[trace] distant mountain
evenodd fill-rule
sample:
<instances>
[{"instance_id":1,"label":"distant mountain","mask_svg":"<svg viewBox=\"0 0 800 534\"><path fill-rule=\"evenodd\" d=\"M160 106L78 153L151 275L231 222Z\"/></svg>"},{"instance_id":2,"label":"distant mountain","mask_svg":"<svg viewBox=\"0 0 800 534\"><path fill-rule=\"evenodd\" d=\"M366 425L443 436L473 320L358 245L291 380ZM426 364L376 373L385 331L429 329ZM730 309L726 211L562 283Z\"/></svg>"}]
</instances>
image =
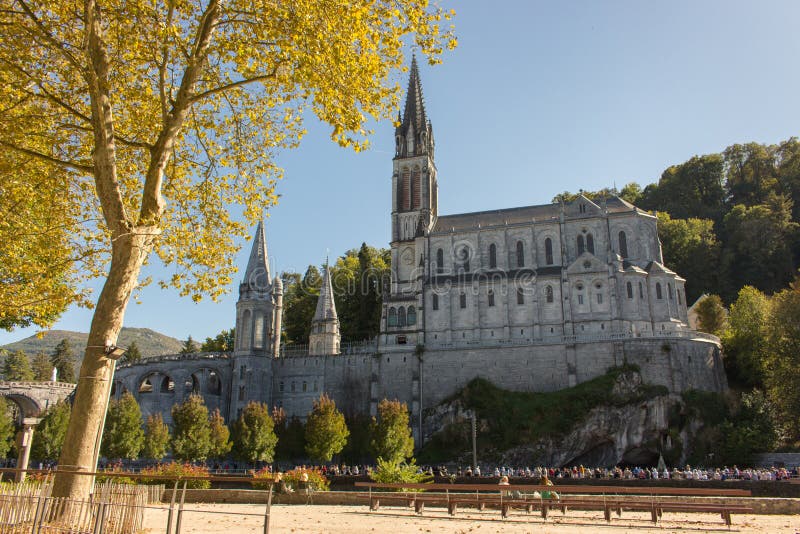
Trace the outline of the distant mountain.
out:
<instances>
[{"instance_id":1,"label":"distant mountain","mask_svg":"<svg viewBox=\"0 0 800 534\"><path fill-rule=\"evenodd\" d=\"M150 329L144 328L127 328L123 327L116 344L121 347L126 347L135 341L144 358L166 354L178 354L183 346L183 342ZM68 339L74 350L78 361L82 360L83 350L87 344L88 334L77 332L61 330L52 330L44 333L42 338L31 336L17 342L5 345L0 348L11 351L24 350L30 357L41 351L49 355L62 339Z\"/></svg>"}]
</instances>

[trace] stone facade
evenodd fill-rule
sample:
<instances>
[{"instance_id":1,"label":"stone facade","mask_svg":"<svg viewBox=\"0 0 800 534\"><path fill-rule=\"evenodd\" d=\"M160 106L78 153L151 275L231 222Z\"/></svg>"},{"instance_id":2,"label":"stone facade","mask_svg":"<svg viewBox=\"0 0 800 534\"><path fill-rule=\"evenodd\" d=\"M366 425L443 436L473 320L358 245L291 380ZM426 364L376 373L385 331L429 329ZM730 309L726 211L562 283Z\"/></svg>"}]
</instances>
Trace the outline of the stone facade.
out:
<instances>
[{"instance_id":1,"label":"stone facade","mask_svg":"<svg viewBox=\"0 0 800 534\"><path fill-rule=\"evenodd\" d=\"M263 223L258 227L236 309L236 350L231 355L197 355L151 359L117 369L114 392L134 391L145 413L161 411L169 422L169 408L193 391L202 394L210 406L219 408L228 420L235 419L245 403L254 400L283 408L288 415L306 416L316 398L326 392L345 413L375 413L379 400L392 397L408 403L416 442L424 440L421 414L479 376L503 388L518 391L552 391L572 386L605 373L608 368L626 362L639 365L644 381L667 386L671 392L699 389L721 391L727 387L717 338L689 329L683 279L664 265L654 217L617 197L594 201L581 194L572 202L445 216L438 215L438 189L432 124L427 119L417 65L413 61L404 115L398 119L392 181L392 281L384 294L380 335L374 340L352 345L342 344L327 266L307 351L279 346L283 288L279 279L270 279Z\"/></svg>"}]
</instances>

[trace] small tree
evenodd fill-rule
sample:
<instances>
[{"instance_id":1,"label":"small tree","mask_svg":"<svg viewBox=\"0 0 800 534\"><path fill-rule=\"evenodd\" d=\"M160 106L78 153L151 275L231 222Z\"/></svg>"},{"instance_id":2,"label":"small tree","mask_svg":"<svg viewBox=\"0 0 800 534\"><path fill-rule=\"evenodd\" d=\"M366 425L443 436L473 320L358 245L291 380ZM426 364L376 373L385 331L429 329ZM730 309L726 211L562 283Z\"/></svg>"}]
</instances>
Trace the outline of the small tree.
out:
<instances>
[{"instance_id":1,"label":"small tree","mask_svg":"<svg viewBox=\"0 0 800 534\"><path fill-rule=\"evenodd\" d=\"M32 369L34 376L34 380L41 381L49 381L52 376L52 371L53 367L48 356L43 352L39 352L34 357L32 364Z\"/></svg>"},{"instance_id":2,"label":"small tree","mask_svg":"<svg viewBox=\"0 0 800 534\"><path fill-rule=\"evenodd\" d=\"M143 358L141 352L135 341L132 341L127 348L123 357L123 361L126 363L134 363L139 361Z\"/></svg>"},{"instance_id":3,"label":"small tree","mask_svg":"<svg viewBox=\"0 0 800 534\"><path fill-rule=\"evenodd\" d=\"M346 425L344 415L336 409L335 402L324 394L313 404L313 408L307 417L305 428L305 451L312 459L323 462L329 462L335 454L339 453L345 446L350 433Z\"/></svg>"},{"instance_id":4,"label":"small tree","mask_svg":"<svg viewBox=\"0 0 800 534\"><path fill-rule=\"evenodd\" d=\"M25 352L19 350L7 355L3 367L3 374L6 380L11 381L27 381L35 379L28 357Z\"/></svg>"},{"instance_id":5,"label":"small tree","mask_svg":"<svg viewBox=\"0 0 800 534\"><path fill-rule=\"evenodd\" d=\"M207 337L200 349L202 352L230 352L234 350L235 327L228 330L224 330L214 338Z\"/></svg>"},{"instance_id":6,"label":"small tree","mask_svg":"<svg viewBox=\"0 0 800 534\"><path fill-rule=\"evenodd\" d=\"M64 444L67 428L69 421L71 408L69 404L65 402L59 402L49 408L35 430L31 450L31 457L38 460L57 460L61 450Z\"/></svg>"},{"instance_id":7,"label":"small tree","mask_svg":"<svg viewBox=\"0 0 800 534\"><path fill-rule=\"evenodd\" d=\"M6 458L8 455L12 447L15 433L15 425L9 409L8 403L4 398L0 398L0 458Z\"/></svg>"},{"instance_id":8,"label":"small tree","mask_svg":"<svg viewBox=\"0 0 800 534\"><path fill-rule=\"evenodd\" d=\"M58 380L62 382L75 383L75 358L73 350L68 339L62 339L55 348L50 360L53 367L57 368Z\"/></svg>"},{"instance_id":9,"label":"small tree","mask_svg":"<svg viewBox=\"0 0 800 534\"><path fill-rule=\"evenodd\" d=\"M396 400L383 399L378 406L378 419L372 423L372 438L371 445L375 456L389 462L400 462L412 456L414 447L414 442L409 425L409 416L406 404Z\"/></svg>"},{"instance_id":10,"label":"small tree","mask_svg":"<svg viewBox=\"0 0 800 534\"><path fill-rule=\"evenodd\" d=\"M710 295L698 302L695 308L698 318L698 326L699 330L716 335L721 334L725 328L727 313L719 296L715 295Z\"/></svg>"},{"instance_id":11,"label":"small tree","mask_svg":"<svg viewBox=\"0 0 800 534\"><path fill-rule=\"evenodd\" d=\"M187 339L184 343L182 348L179 354L191 354L195 353L199 351L198 345L196 343L190 334Z\"/></svg>"},{"instance_id":12,"label":"small tree","mask_svg":"<svg viewBox=\"0 0 800 534\"><path fill-rule=\"evenodd\" d=\"M171 441L172 451L175 458L185 461L204 461L208 456L211 449L211 432L208 415L208 410L201 396L192 394L183 403L176 405L172 408L173 434Z\"/></svg>"},{"instance_id":13,"label":"small tree","mask_svg":"<svg viewBox=\"0 0 800 534\"><path fill-rule=\"evenodd\" d=\"M274 424L266 404L251 401L243 410L241 416L233 423L233 450L236 457L249 462L265 461L270 463L273 459L277 438L274 431Z\"/></svg>"},{"instance_id":14,"label":"small tree","mask_svg":"<svg viewBox=\"0 0 800 534\"><path fill-rule=\"evenodd\" d=\"M145 426L143 448L142 453L145 458L156 460L161 460L166 454L169 444L170 438L168 426L164 423L162 415L158 412L149 416L146 421Z\"/></svg>"},{"instance_id":15,"label":"small tree","mask_svg":"<svg viewBox=\"0 0 800 534\"><path fill-rule=\"evenodd\" d=\"M118 459L133 459L137 458L144 444L144 432L142 428L142 418L139 405L131 392L125 392L119 400L114 399L110 402L107 415L101 448L101 454L107 458Z\"/></svg>"},{"instance_id":16,"label":"small tree","mask_svg":"<svg viewBox=\"0 0 800 534\"><path fill-rule=\"evenodd\" d=\"M209 456L213 458L223 458L229 453L232 447L232 443L230 440L230 432L223 419L218 408L212 412L210 417L211 445Z\"/></svg>"}]
</instances>

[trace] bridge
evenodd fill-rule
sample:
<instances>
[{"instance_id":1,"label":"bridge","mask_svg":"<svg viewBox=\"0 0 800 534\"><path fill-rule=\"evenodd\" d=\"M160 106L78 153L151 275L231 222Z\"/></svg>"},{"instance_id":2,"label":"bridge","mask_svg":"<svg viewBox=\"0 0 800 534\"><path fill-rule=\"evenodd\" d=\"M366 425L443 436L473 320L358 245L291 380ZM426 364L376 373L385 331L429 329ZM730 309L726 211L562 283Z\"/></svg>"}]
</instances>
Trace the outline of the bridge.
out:
<instances>
[{"instance_id":1,"label":"bridge","mask_svg":"<svg viewBox=\"0 0 800 534\"><path fill-rule=\"evenodd\" d=\"M0 397L5 397L14 403L19 409L19 422L21 426L21 430L18 436L18 447L19 453L17 466L22 469L27 469L34 430L48 408L65 399L72 394L75 388L75 384L44 381L0 381ZM17 474L17 481L24 480L24 471Z\"/></svg>"}]
</instances>

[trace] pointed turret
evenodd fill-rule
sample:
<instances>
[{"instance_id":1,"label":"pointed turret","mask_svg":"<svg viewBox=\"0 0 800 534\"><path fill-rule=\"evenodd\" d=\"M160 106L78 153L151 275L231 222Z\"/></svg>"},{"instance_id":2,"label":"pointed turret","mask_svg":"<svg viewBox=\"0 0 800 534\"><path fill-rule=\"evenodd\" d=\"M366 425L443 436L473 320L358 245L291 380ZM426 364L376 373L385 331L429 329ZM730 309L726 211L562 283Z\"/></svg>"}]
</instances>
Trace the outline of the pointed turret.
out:
<instances>
[{"instance_id":1,"label":"pointed turret","mask_svg":"<svg viewBox=\"0 0 800 534\"><path fill-rule=\"evenodd\" d=\"M330 320L338 320L333 293L329 267L326 260L326 265L324 270L322 283L315 313L313 320L314 322Z\"/></svg>"},{"instance_id":2,"label":"pointed turret","mask_svg":"<svg viewBox=\"0 0 800 534\"><path fill-rule=\"evenodd\" d=\"M326 260L322 283L315 313L312 322L309 340L309 355L340 354L340 336L338 316L336 310L329 265Z\"/></svg>"},{"instance_id":3,"label":"pointed turret","mask_svg":"<svg viewBox=\"0 0 800 534\"><path fill-rule=\"evenodd\" d=\"M248 289L265 291L269 288L271 281L269 267L269 263L265 233L263 221L259 221L255 234L251 251L244 276L243 285L247 285Z\"/></svg>"}]
</instances>

